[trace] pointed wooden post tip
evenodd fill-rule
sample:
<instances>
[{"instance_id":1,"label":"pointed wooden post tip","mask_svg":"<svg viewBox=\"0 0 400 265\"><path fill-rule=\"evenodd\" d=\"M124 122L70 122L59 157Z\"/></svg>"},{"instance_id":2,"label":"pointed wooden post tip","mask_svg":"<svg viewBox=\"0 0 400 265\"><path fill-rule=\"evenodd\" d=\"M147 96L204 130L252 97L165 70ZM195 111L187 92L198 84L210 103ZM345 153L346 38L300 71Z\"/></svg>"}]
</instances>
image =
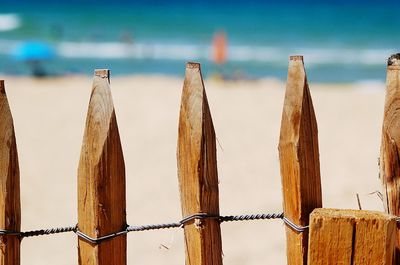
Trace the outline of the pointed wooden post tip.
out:
<instances>
[{"instance_id":1,"label":"pointed wooden post tip","mask_svg":"<svg viewBox=\"0 0 400 265\"><path fill-rule=\"evenodd\" d=\"M186 69L199 69L201 68L201 64L196 62L187 62L186 67Z\"/></svg>"},{"instance_id":2,"label":"pointed wooden post tip","mask_svg":"<svg viewBox=\"0 0 400 265\"><path fill-rule=\"evenodd\" d=\"M110 71L106 69L99 69L94 72L91 97L89 103L78 170L78 230L90 236L96 238L126 229L126 192L125 165L122 148L109 82ZM127 242L126 234L98 244L92 244L80 238L78 240L78 265L109 265L113 264L127 265L127 254L126 250Z\"/></svg>"},{"instance_id":3,"label":"pointed wooden post tip","mask_svg":"<svg viewBox=\"0 0 400 265\"><path fill-rule=\"evenodd\" d=\"M95 69L94 73L94 77L95 76L102 78L107 78L110 83L110 70L108 69Z\"/></svg>"},{"instance_id":4,"label":"pointed wooden post tip","mask_svg":"<svg viewBox=\"0 0 400 265\"><path fill-rule=\"evenodd\" d=\"M289 60L292 61L299 61L304 62L304 59L302 55L293 55L289 57Z\"/></svg>"},{"instance_id":5,"label":"pointed wooden post tip","mask_svg":"<svg viewBox=\"0 0 400 265\"><path fill-rule=\"evenodd\" d=\"M383 189L383 199L385 210L388 213L398 216L400 216L400 165L399 161L400 137L399 131L400 125L400 105L399 101L400 95L400 53L390 55L387 61L386 93L385 100L384 113L381 139L380 162L380 178ZM396 247L396 264L399 264L400 260L400 230L397 230Z\"/></svg>"},{"instance_id":6,"label":"pointed wooden post tip","mask_svg":"<svg viewBox=\"0 0 400 265\"><path fill-rule=\"evenodd\" d=\"M201 212L211 215L219 215L219 200L216 143L214 129L202 77L199 63L188 62L186 66L185 78L182 93L181 105L179 121L177 154L178 166L178 175L181 198L182 218ZM220 226L218 220L214 219L210 219L200 220L189 222L184 226L186 264L197 265L222 265L222 247Z\"/></svg>"},{"instance_id":7,"label":"pointed wooden post tip","mask_svg":"<svg viewBox=\"0 0 400 265\"><path fill-rule=\"evenodd\" d=\"M188 96L193 95L202 91L205 93L204 85L203 80L201 69L201 64L196 62L188 62L186 65L185 74L184 85L182 95L182 99L185 97L190 97ZM181 103L191 104L193 102L185 102L187 101L183 99ZM197 99L205 100L205 96L203 99L203 95ZM196 104L192 106L197 106Z\"/></svg>"},{"instance_id":8,"label":"pointed wooden post tip","mask_svg":"<svg viewBox=\"0 0 400 265\"><path fill-rule=\"evenodd\" d=\"M394 66L398 68L400 65L400 53L395 53L397 54L393 54L388 58L387 63L388 66Z\"/></svg>"},{"instance_id":9,"label":"pointed wooden post tip","mask_svg":"<svg viewBox=\"0 0 400 265\"><path fill-rule=\"evenodd\" d=\"M295 56L290 56L288 74L281 125L280 138L278 147L279 151L283 196L283 201L284 215L297 225L305 226L309 224L309 214L316 208L322 207L321 182L320 178L319 155L317 124L307 81L307 78L302 56L297 55ZM288 227L286 228L287 248L287 265L307 265L307 259L308 233L296 233Z\"/></svg>"},{"instance_id":10,"label":"pointed wooden post tip","mask_svg":"<svg viewBox=\"0 0 400 265\"><path fill-rule=\"evenodd\" d=\"M21 221L20 188L18 157L12 114L8 102L5 91L4 80L0 80L0 165L0 229L15 231L20 231ZM0 235L0 265L20 265L20 238L14 236Z\"/></svg>"}]
</instances>

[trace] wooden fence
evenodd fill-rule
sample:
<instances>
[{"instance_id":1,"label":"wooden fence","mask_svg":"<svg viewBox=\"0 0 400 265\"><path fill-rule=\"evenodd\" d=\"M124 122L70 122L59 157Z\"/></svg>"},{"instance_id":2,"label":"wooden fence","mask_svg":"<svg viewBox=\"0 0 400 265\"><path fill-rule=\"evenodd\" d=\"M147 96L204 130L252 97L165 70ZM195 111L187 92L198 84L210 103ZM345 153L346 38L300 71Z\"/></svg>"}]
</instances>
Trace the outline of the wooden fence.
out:
<instances>
[{"instance_id":1,"label":"wooden fence","mask_svg":"<svg viewBox=\"0 0 400 265\"><path fill-rule=\"evenodd\" d=\"M353 210L323 209L322 204L317 124L302 56L292 56L289 61L288 78L283 110L279 146L283 195L284 221L293 225L286 225L287 251L287 261L289 265L324 264L400 264L399 254L400 234L397 229L397 217L400 213L400 54L389 58L387 72L387 90L383 126L380 164L384 201L387 213ZM186 265L222 265L222 247L219 214L219 199L215 133L199 63L188 63L182 92L177 152L178 172L183 217L204 214L211 218L192 218L184 224ZM78 231L92 238L97 239L126 229L125 166L109 81L109 70L95 70L78 170ZM4 81L0 82L0 265L20 265L21 217L18 157L12 117L5 90ZM127 239L126 232L111 239L98 242L91 242L82 237L78 237L78 259L80 265L127 265Z\"/></svg>"}]
</instances>

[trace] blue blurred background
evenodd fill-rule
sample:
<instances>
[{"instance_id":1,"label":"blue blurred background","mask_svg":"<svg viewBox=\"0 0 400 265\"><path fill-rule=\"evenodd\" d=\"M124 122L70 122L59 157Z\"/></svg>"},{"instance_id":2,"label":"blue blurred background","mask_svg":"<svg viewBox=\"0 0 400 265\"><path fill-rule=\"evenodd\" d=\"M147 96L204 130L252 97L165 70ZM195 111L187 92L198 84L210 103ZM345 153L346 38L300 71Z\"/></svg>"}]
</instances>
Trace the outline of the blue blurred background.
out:
<instances>
[{"instance_id":1,"label":"blue blurred background","mask_svg":"<svg viewBox=\"0 0 400 265\"><path fill-rule=\"evenodd\" d=\"M390 54L400 50L400 20L398 16L400 9L400 1L283 1L183 1L179 0L167 1L42 1L0 0L0 73L16 75L32 74L32 64L21 59L21 47L27 43L42 43L49 47L49 55L40 62L43 71L50 75L79 74L91 74L94 68L111 68L114 75L131 74L165 74L182 76L185 61L201 61L205 76L217 73L227 78L236 77L250 79L269 77L286 78L288 55L303 53L312 81L327 82L382 81L385 76L385 61ZM225 32L227 47L226 61L221 65L213 61L213 42L216 32Z\"/></svg>"}]
</instances>

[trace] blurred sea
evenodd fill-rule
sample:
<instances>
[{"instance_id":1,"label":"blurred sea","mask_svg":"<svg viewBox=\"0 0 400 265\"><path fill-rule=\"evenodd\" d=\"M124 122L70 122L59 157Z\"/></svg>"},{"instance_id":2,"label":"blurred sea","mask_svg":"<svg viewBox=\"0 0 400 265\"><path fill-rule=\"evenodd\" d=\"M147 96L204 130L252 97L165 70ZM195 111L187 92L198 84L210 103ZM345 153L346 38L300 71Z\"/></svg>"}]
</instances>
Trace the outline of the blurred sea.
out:
<instances>
[{"instance_id":1,"label":"blurred sea","mask_svg":"<svg viewBox=\"0 0 400 265\"><path fill-rule=\"evenodd\" d=\"M148 1L144 2L126 1L44 1L40 2L0 0L0 73L21 75L27 74L29 69L24 63L16 61L13 57L13 51L17 45L29 40L44 41L53 46L57 54L56 58L46 63L45 67L53 74L77 73L90 74L94 68L111 68L113 75L130 74L162 74L183 75L185 61L200 61L206 76L217 72L230 76L239 75L245 78L274 77L286 79L288 55L303 53L310 80L318 82L382 81L385 77L385 61L390 54L400 50L400 20L398 15L400 11L400 1L334 1L327 3L316 2L228 1L221 2L205 1ZM225 31L228 39L228 62L223 66L215 65L212 60L212 37L218 29Z\"/></svg>"}]
</instances>

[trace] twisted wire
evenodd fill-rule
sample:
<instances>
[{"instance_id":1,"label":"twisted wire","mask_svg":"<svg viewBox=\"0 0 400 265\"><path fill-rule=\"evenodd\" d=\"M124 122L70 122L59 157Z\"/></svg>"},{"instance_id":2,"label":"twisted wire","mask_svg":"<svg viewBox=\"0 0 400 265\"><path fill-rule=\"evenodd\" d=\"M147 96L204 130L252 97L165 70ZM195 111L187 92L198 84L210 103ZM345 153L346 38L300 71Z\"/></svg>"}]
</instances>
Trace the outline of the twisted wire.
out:
<instances>
[{"instance_id":1,"label":"twisted wire","mask_svg":"<svg viewBox=\"0 0 400 265\"><path fill-rule=\"evenodd\" d=\"M154 230L165 229L178 228L182 226L183 225L179 222L180 223L168 223L162 224L144 225L132 226L128 226L126 230L128 232L136 232L143 231Z\"/></svg>"},{"instance_id":2,"label":"twisted wire","mask_svg":"<svg viewBox=\"0 0 400 265\"><path fill-rule=\"evenodd\" d=\"M19 235L22 238L27 237L31 237L47 235L62 233L71 232L76 232L77 230L77 226L69 226L67 227L62 227L46 229L36 230L28 231L24 232L20 232Z\"/></svg>"},{"instance_id":3,"label":"twisted wire","mask_svg":"<svg viewBox=\"0 0 400 265\"><path fill-rule=\"evenodd\" d=\"M173 223L154 224L148 225L128 226L125 230L96 238L91 237L79 230L74 232L81 238L93 244L98 244L103 241L107 240L126 234L130 232L136 232L154 230L176 228L181 228L189 222L193 220L200 219L217 219L220 223L224 222L241 221L257 220L268 219L283 219L286 224L283 213L258 214L246 215L238 215L224 216L210 215L206 213L196 213L183 218L181 221ZM302 232L308 227L300 227L296 225L290 221L289 226L298 232Z\"/></svg>"},{"instance_id":4,"label":"twisted wire","mask_svg":"<svg viewBox=\"0 0 400 265\"><path fill-rule=\"evenodd\" d=\"M283 213L278 213L280 214L275 213L271 213L269 214L262 214L244 215L226 216L222 216L219 218L220 222L224 222L241 221L255 220L274 219L283 219L284 215Z\"/></svg>"},{"instance_id":5,"label":"twisted wire","mask_svg":"<svg viewBox=\"0 0 400 265\"><path fill-rule=\"evenodd\" d=\"M180 222L158 224L140 225L133 226L129 225L123 230L103 236L95 238L89 236L78 229L77 225L64 227L19 232L4 230L0 230L0 235L4 235L19 236L20 238L42 236L69 232L73 232L82 239L94 244L98 244L103 241L111 239L132 232L136 232L153 230L177 228L182 228L189 222L193 220L204 219L217 219L220 223L225 222L241 221L278 219L282 219L286 225L295 231L301 233L308 229L308 226L299 226L295 224L281 213L256 214L246 215L238 215L222 216L212 215L205 213L196 213L183 218Z\"/></svg>"},{"instance_id":6,"label":"twisted wire","mask_svg":"<svg viewBox=\"0 0 400 265\"><path fill-rule=\"evenodd\" d=\"M282 219L286 226L299 233L306 231L310 227L306 226L301 226L296 224L281 213L256 214L248 215L239 215L221 216L211 215L204 213L196 213L186 217L179 222L158 224L140 225L136 225L134 226L128 225L125 230L120 231L96 238L90 237L78 229L77 225L73 226L62 227L36 230L21 232L0 229L0 236L18 236L21 238L43 236L62 233L73 232L79 237L93 244L97 244L105 240L107 240L132 232L136 232L154 230L177 228L182 228L190 221L198 219L217 219L220 223L224 222L243 221L271 219ZM400 224L400 218L396 218L397 223Z\"/></svg>"}]
</instances>

